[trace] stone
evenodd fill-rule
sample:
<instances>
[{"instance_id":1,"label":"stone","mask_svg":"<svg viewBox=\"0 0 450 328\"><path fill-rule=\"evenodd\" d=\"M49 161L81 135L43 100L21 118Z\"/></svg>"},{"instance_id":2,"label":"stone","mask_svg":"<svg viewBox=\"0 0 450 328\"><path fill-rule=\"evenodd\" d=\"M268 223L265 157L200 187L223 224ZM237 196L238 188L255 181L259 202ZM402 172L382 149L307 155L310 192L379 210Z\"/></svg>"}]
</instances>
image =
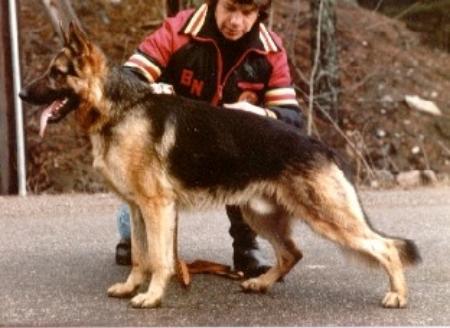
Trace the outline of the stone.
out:
<instances>
[{"instance_id":1,"label":"stone","mask_svg":"<svg viewBox=\"0 0 450 328\"><path fill-rule=\"evenodd\" d=\"M398 185L402 187L407 188L415 187L423 185L436 185L438 182L437 176L433 170L412 170L410 171L402 172L397 175L395 180L397 181Z\"/></svg>"},{"instance_id":2,"label":"stone","mask_svg":"<svg viewBox=\"0 0 450 328\"><path fill-rule=\"evenodd\" d=\"M405 100L409 107L416 110L430 114L439 116L443 115L441 111L434 102L427 100L423 99L416 95L405 95Z\"/></svg>"},{"instance_id":3,"label":"stone","mask_svg":"<svg viewBox=\"0 0 450 328\"><path fill-rule=\"evenodd\" d=\"M386 137L387 134L385 130L381 129L377 129L376 134L376 135L378 138L382 138Z\"/></svg>"},{"instance_id":4,"label":"stone","mask_svg":"<svg viewBox=\"0 0 450 328\"><path fill-rule=\"evenodd\" d=\"M375 172L374 172L377 179L383 182L393 182L395 179L395 177L393 173L388 170L375 170Z\"/></svg>"},{"instance_id":5,"label":"stone","mask_svg":"<svg viewBox=\"0 0 450 328\"><path fill-rule=\"evenodd\" d=\"M422 180L424 184L429 185L435 185L438 183L438 179L434 171L432 170L426 170L422 171Z\"/></svg>"},{"instance_id":6,"label":"stone","mask_svg":"<svg viewBox=\"0 0 450 328\"><path fill-rule=\"evenodd\" d=\"M412 170L410 171L402 172L397 175L396 178L397 183L402 187L407 188L420 186L422 182L421 171L419 170Z\"/></svg>"},{"instance_id":7,"label":"stone","mask_svg":"<svg viewBox=\"0 0 450 328\"><path fill-rule=\"evenodd\" d=\"M419 146L415 146L411 148L411 153L415 155L419 154L421 150Z\"/></svg>"}]
</instances>

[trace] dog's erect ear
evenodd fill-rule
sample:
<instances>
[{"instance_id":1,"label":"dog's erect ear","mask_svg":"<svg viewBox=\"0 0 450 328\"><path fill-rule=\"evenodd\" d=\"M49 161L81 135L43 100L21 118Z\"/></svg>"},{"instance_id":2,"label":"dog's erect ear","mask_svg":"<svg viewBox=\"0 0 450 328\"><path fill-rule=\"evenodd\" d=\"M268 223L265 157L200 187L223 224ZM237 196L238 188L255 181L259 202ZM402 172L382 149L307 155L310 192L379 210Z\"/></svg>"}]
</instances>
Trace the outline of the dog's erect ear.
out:
<instances>
[{"instance_id":1,"label":"dog's erect ear","mask_svg":"<svg viewBox=\"0 0 450 328\"><path fill-rule=\"evenodd\" d=\"M63 20L59 20L59 26L61 34L63 41L63 45L65 46L69 46L69 36L65 29L64 30L64 25L62 21Z\"/></svg>"},{"instance_id":2,"label":"dog's erect ear","mask_svg":"<svg viewBox=\"0 0 450 328\"><path fill-rule=\"evenodd\" d=\"M83 54L87 54L89 53L91 48L89 40L87 38L84 33L78 25L71 22L69 25L69 34L67 44L69 48L73 50L76 54L80 55Z\"/></svg>"}]
</instances>

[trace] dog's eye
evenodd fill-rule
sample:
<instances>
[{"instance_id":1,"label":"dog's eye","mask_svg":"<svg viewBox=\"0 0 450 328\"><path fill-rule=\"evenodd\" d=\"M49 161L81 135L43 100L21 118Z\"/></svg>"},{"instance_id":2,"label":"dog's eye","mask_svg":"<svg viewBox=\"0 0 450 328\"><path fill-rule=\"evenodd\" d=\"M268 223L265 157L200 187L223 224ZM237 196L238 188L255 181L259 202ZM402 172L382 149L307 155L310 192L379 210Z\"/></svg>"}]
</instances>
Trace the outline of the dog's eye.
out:
<instances>
[{"instance_id":1,"label":"dog's eye","mask_svg":"<svg viewBox=\"0 0 450 328\"><path fill-rule=\"evenodd\" d=\"M77 76L77 74L75 70L75 68L73 64L74 63L69 63L69 65L67 67L67 73L68 75Z\"/></svg>"},{"instance_id":2,"label":"dog's eye","mask_svg":"<svg viewBox=\"0 0 450 328\"><path fill-rule=\"evenodd\" d=\"M53 78L57 78L63 76L65 73L57 67L56 66L52 66L54 67L51 67L50 72L50 76Z\"/></svg>"}]
</instances>

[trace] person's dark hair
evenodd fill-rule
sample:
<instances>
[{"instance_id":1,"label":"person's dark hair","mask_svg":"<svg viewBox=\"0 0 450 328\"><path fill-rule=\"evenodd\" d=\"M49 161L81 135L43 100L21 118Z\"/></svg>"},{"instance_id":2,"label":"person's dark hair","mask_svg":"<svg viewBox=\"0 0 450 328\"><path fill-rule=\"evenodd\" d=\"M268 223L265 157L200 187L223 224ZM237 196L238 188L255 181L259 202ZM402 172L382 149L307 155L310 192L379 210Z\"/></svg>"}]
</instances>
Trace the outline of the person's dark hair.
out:
<instances>
[{"instance_id":1,"label":"person's dark hair","mask_svg":"<svg viewBox=\"0 0 450 328\"><path fill-rule=\"evenodd\" d=\"M259 18L261 21L265 20L268 16L268 11L270 8L272 0L231 0L234 2L238 4L247 5L254 5L257 7L259 14ZM207 4L215 7L218 1L219 0L206 0Z\"/></svg>"}]
</instances>

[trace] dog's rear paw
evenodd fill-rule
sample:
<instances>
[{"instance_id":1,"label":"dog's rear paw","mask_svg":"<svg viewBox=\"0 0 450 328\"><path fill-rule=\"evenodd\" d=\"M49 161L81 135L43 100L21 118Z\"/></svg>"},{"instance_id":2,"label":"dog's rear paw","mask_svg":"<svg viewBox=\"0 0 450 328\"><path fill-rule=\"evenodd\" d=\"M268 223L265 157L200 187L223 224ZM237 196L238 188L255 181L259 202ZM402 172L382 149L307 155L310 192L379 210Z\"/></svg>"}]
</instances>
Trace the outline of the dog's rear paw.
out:
<instances>
[{"instance_id":1,"label":"dog's rear paw","mask_svg":"<svg viewBox=\"0 0 450 328\"><path fill-rule=\"evenodd\" d=\"M131 303L132 307L137 308L155 308L160 306L161 304L161 297L155 297L148 293L142 293L137 295L131 299Z\"/></svg>"},{"instance_id":2,"label":"dog's rear paw","mask_svg":"<svg viewBox=\"0 0 450 328\"><path fill-rule=\"evenodd\" d=\"M384 298L382 302L382 305L386 308L403 308L407 305L407 301L406 297L395 292L388 292Z\"/></svg>"},{"instance_id":3,"label":"dog's rear paw","mask_svg":"<svg viewBox=\"0 0 450 328\"><path fill-rule=\"evenodd\" d=\"M263 293L267 292L268 288L267 284L263 283L260 278L251 278L241 283L241 288L242 288L244 292L254 292Z\"/></svg>"},{"instance_id":4,"label":"dog's rear paw","mask_svg":"<svg viewBox=\"0 0 450 328\"><path fill-rule=\"evenodd\" d=\"M116 283L109 288L107 292L108 296L113 297L121 298L125 298L133 296L135 292L136 288L130 286L125 283Z\"/></svg>"}]
</instances>

